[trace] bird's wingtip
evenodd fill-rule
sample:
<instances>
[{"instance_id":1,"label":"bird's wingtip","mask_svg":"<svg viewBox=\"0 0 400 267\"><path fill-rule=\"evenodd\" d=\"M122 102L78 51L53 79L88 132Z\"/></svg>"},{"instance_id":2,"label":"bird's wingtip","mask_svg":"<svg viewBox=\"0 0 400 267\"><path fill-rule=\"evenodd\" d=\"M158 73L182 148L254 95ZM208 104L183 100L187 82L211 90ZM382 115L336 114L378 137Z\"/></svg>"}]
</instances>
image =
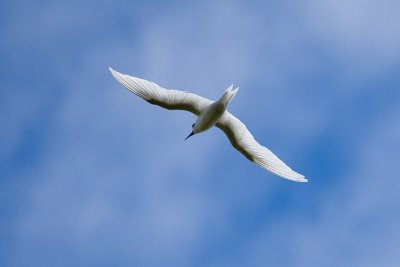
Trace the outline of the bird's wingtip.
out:
<instances>
[{"instance_id":1,"label":"bird's wingtip","mask_svg":"<svg viewBox=\"0 0 400 267\"><path fill-rule=\"evenodd\" d=\"M113 76L114 76L117 80L119 76L122 76L122 74L115 70L111 67L108 68L110 72L112 75Z\"/></svg>"},{"instance_id":2,"label":"bird's wingtip","mask_svg":"<svg viewBox=\"0 0 400 267\"><path fill-rule=\"evenodd\" d=\"M294 181L303 183L307 183L308 182L308 178L307 180L302 174L301 176L294 180Z\"/></svg>"},{"instance_id":3,"label":"bird's wingtip","mask_svg":"<svg viewBox=\"0 0 400 267\"><path fill-rule=\"evenodd\" d=\"M116 72L113 68L109 66L108 68L111 73L115 73Z\"/></svg>"}]
</instances>

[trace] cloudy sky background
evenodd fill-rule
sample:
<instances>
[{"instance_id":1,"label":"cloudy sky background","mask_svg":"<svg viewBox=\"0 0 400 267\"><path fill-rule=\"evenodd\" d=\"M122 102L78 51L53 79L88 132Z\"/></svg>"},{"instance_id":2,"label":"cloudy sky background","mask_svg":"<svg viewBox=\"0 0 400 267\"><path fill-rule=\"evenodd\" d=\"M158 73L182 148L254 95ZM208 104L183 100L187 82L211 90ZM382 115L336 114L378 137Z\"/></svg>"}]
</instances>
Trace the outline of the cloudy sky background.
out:
<instances>
[{"instance_id":1,"label":"cloudy sky background","mask_svg":"<svg viewBox=\"0 0 400 267\"><path fill-rule=\"evenodd\" d=\"M286 1L207 1L203 2L157 1L0 1L0 128L0 266L268 266L400 266L400 228L400 30L400 1L354 0L324 1L309 0L300 2ZM241 88L228 109L246 124L258 141L268 147L293 168L310 179L308 184L298 184L277 177L249 162L232 148L221 130L214 129L183 142L196 118L192 114L178 111L166 111L146 103L120 86L108 72L108 65L122 72L151 80L165 87L191 91L216 100L232 82Z\"/></svg>"}]
</instances>

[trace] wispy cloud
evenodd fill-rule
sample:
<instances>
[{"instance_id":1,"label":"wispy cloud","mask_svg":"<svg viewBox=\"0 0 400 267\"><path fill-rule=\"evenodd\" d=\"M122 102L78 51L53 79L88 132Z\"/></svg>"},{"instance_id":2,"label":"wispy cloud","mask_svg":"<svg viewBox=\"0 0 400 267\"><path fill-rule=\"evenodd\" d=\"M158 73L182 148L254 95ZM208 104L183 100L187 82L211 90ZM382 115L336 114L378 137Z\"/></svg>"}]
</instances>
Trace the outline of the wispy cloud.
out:
<instances>
[{"instance_id":1,"label":"wispy cloud","mask_svg":"<svg viewBox=\"0 0 400 267\"><path fill-rule=\"evenodd\" d=\"M121 2L112 4L78 3L29 4L19 8L17 4L7 4L11 14L0 31L8 39L0 45L3 49L1 65L7 67L1 75L1 126L0 153L2 180L1 210L5 210L1 222L1 262L9 265L24 264L104 265L109 264L152 266L156 265L263 266L267 264L291 266L385 265L394 266L399 260L394 251L399 245L398 184L397 179L399 115L396 109L399 97L394 67L399 63L396 6L396 2L355 1L290 3L248 5L240 2L213 1L209 3L173 4ZM144 102L120 87L106 71L109 65L128 73L152 80L166 87L191 91L216 99L231 82L242 88L229 109L247 124L257 139L310 178L310 184L303 186L282 181L251 164L232 148L226 137L216 128L192 140L183 142L195 117L184 112L167 112Z\"/></svg>"}]
</instances>

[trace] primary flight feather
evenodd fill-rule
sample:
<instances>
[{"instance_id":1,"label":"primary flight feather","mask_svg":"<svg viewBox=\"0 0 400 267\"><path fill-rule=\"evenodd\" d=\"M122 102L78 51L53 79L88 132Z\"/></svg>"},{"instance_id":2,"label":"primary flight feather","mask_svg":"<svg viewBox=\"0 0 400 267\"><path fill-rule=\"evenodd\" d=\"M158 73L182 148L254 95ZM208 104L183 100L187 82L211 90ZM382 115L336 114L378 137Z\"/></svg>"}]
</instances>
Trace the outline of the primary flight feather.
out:
<instances>
[{"instance_id":1,"label":"primary flight feather","mask_svg":"<svg viewBox=\"0 0 400 267\"><path fill-rule=\"evenodd\" d=\"M146 80L122 74L110 68L109 69L114 78L130 91L152 104L160 106L167 109L176 110L184 110L189 111L198 116L197 120L192 127L192 131L185 140L191 136L204 131L215 125L225 133L233 146L247 158L267 170L281 177L298 182L307 182L304 176L294 171L268 149L257 142L244 124L238 119L226 110L229 103L233 98L237 92L238 88L233 89L233 84L229 87L218 101L212 101L208 99L192 93L176 90L171 90L165 89L154 83Z\"/></svg>"}]
</instances>

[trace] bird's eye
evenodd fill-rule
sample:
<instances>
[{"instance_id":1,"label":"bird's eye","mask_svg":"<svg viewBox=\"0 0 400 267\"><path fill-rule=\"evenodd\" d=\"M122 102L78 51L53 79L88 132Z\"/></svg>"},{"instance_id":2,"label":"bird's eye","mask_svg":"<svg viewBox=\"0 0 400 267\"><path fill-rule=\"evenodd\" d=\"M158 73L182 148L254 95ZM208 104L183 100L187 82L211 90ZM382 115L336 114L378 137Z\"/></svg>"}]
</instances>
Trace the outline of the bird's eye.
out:
<instances>
[{"instance_id":1,"label":"bird's eye","mask_svg":"<svg viewBox=\"0 0 400 267\"><path fill-rule=\"evenodd\" d=\"M195 124L195 123L193 123L192 126L193 129Z\"/></svg>"}]
</instances>

